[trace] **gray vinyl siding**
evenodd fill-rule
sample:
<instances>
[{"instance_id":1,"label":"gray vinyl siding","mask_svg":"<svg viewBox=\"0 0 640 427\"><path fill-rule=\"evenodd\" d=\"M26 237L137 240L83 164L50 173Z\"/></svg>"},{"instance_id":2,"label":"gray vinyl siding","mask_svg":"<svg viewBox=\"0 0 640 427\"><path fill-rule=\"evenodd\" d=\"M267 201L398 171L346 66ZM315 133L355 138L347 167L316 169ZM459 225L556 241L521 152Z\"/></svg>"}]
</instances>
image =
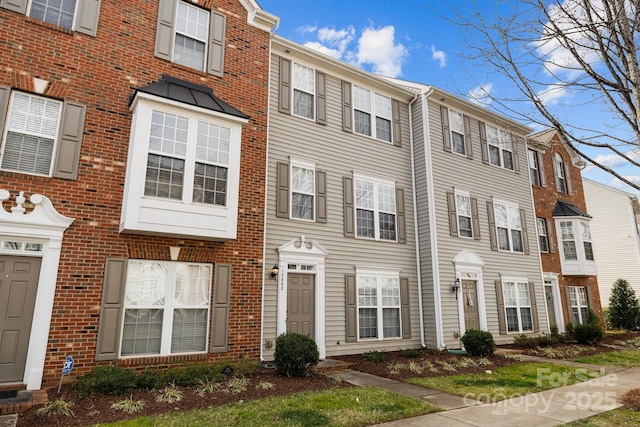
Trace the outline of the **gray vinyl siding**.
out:
<instances>
[{"instance_id":1,"label":"gray vinyl siding","mask_svg":"<svg viewBox=\"0 0 640 427\"><path fill-rule=\"evenodd\" d=\"M410 143L398 147L383 141L342 131L341 80L347 80L379 92L401 101L401 131L408 141L409 127L407 99L402 99L393 93L385 93L371 82L356 80L351 76L337 75L332 69L322 69L315 65L308 65L326 74L326 126L298 116L278 112L279 88L279 56L273 53L271 63L271 79L266 218L266 266L271 267L278 258L277 247L304 235L307 242L314 240L327 250L325 280L325 341L327 356L360 353L373 349L390 350L420 346L419 316L415 253L415 246L410 157ZM392 339L380 341L346 342L346 325L345 274L355 274L356 268L386 269L399 270L400 276L409 278L410 297L411 339ZM343 218L343 176L353 176L354 171L360 174L394 180L397 187L404 189L406 230L407 244L344 237ZM326 171L327 207L327 223L321 223L276 217L276 186L277 162L289 162L289 159L314 162L317 170ZM263 341L275 339L276 333L277 288L267 272L264 293ZM262 348L266 361L273 358L273 348Z\"/></svg>"},{"instance_id":2,"label":"gray vinyl siding","mask_svg":"<svg viewBox=\"0 0 640 427\"><path fill-rule=\"evenodd\" d=\"M429 348L437 348L437 340L435 323L436 315L433 285L434 286L432 263L432 252L431 235L429 223L428 182L425 149L425 127L422 119L423 115L423 103L415 102L412 106L414 149L416 197L416 204L418 208L418 241L420 253L420 262L422 282L422 297L424 314L425 342Z\"/></svg>"},{"instance_id":3,"label":"gray vinyl siding","mask_svg":"<svg viewBox=\"0 0 640 427\"><path fill-rule=\"evenodd\" d=\"M492 332L497 343L511 343L514 335L499 335L497 303L494 282L504 276L514 276L526 278L528 282L535 282L539 325L540 331L548 331L547 325L538 244L536 236L535 219L528 173L526 151L524 145L517 150L520 167L520 173L481 163L478 119L492 124L490 117L479 117L458 107L454 109L470 116L473 152L478 154L471 159L443 149L440 104L429 99L429 125L434 183L434 198L440 280L444 338L447 347L459 347L459 340L453 336L459 329L457 300L451 290L455 277L455 267L452 261L457 254L464 250L472 251L484 261L483 274L484 294L488 329ZM516 253L492 251L490 244L488 215L486 205L493 198L516 204L525 210L531 255ZM478 201L481 240L450 236L446 193L455 189L467 192Z\"/></svg>"}]
</instances>

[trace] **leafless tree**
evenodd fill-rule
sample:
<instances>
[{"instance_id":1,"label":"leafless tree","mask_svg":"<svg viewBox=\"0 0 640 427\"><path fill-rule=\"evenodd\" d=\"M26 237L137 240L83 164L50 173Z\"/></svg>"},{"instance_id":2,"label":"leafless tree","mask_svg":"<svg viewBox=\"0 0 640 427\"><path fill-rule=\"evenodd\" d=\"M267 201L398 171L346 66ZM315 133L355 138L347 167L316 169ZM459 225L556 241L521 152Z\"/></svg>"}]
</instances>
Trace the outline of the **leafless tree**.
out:
<instances>
[{"instance_id":1,"label":"leafless tree","mask_svg":"<svg viewBox=\"0 0 640 427\"><path fill-rule=\"evenodd\" d=\"M457 11L455 21L465 28L465 42L472 50L471 61L480 71L482 64L510 79L516 89L509 94L486 92L494 108L524 117L532 122L557 129L563 138L587 161L613 175L633 188L640 190L640 183L626 177L584 152L584 146L594 147L618 156L636 167L640 167L637 161L640 142L640 70L638 55L640 44L640 0L513 0L495 2L498 7L490 8L484 3L474 2L474 10ZM565 118L563 112L570 108L584 108L587 103L592 108L599 105L607 119L600 123L583 123ZM567 95L571 100L571 106L562 104Z\"/></svg>"}]
</instances>

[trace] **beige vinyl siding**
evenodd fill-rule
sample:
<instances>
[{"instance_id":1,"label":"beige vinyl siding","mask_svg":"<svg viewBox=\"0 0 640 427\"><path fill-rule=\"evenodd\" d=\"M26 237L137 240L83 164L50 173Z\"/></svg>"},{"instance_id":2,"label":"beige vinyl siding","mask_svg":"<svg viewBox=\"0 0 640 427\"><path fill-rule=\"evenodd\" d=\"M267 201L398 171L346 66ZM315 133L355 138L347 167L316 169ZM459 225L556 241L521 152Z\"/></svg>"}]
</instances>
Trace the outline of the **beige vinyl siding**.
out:
<instances>
[{"instance_id":1,"label":"beige vinyl siding","mask_svg":"<svg viewBox=\"0 0 640 427\"><path fill-rule=\"evenodd\" d=\"M625 278L635 291L637 296L640 295L640 239L629 194L596 182L585 179L583 181L584 195L587 207L587 211L593 218L590 223L594 256L597 268L601 303L603 307L608 306L613 283L619 278Z\"/></svg>"},{"instance_id":2,"label":"beige vinyl siding","mask_svg":"<svg viewBox=\"0 0 640 427\"><path fill-rule=\"evenodd\" d=\"M339 76L331 69L319 69L317 65L310 65L326 74L327 126L301 117L278 112L279 56L272 54L271 77L268 171L266 245L266 266L270 268L278 258L277 247L304 235L307 241L314 240L327 250L325 284L325 327L327 356L365 352L372 349L388 350L419 346L420 339L412 197L408 113L407 100L399 98L397 94L384 92L371 82L354 80L352 76ZM409 278L410 290L411 340L398 339L347 343L345 317L345 274L354 274L357 267L364 268L398 270L401 277ZM397 188L403 188L405 196L406 244L344 237L343 220L343 176L353 176L354 172L395 181ZM345 79L401 101L401 128L405 139L401 147L371 138L342 131L341 81ZM327 201L327 224L276 217L276 164L291 159L315 163L316 168L326 172ZM264 294L264 312L263 329L264 341L274 339L276 334L277 289L275 280L270 278L267 271ZM274 349L263 348L264 359L271 360Z\"/></svg>"},{"instance_id":3,"label":"beige vinyl siding","mask_svg":"<svg viewBox=\"0 0 640 427\"><path fill-rule=\"evenodd\" d=\"M500 335L499 331L496 295L494 281L504 276L518 276L536 284L536 298L540 331L548 331L538 246L535 230L535 219L524 143L517 151L521 173L482 163L478 119L493 125L491 117L479 117L456 106L452 108L470 116L474 159L443 150L440 104L433 99L429 99L429 120L434 186L434 197L442 303L444 339L447 347L459 347L459 340L453 336L459 329L457 300L451 291L455 278L455 268L452 260L460 251L469 250L481 257L485 264L482 271L488 328L493 334L497 343L511 343L515 335ZM530 254L491 251L488 216L486 205L493 198L517 204L526 211L526 222L529 236ZM478 201L479 219L481 236L480 240L450 236L446 192L454 189L467 192ZM449 108L453 106L444 104Z\"/></svg>"}]
</instances>

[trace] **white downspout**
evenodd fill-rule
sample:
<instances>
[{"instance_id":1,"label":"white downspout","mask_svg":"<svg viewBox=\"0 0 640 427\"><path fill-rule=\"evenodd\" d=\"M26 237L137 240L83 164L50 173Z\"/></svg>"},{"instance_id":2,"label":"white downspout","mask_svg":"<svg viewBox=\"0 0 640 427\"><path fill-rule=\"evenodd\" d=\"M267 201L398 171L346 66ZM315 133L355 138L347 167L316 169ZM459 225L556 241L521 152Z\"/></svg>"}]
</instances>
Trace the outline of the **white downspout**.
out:
<instances>
[{"instance_id":1,"label":"white downspout","mask_svg":"<svg viewBox=\"0 0 640 427\"><path fill-rule=\"evenodd\" d=\"M420 332L421 347L426 348L424 332L424 321L423 298L422 285L421 266L420 249L418 223L417 208L417 201L416 178L415 168L414 147L413 122L413 117L412 106L418 99L421 94L416 94L413 99L409 104L410 149L411 159L412 189L413 205L414 227L414 232L416 259L416 269L418 285L419 322Z\"/></svg>"},{"instance_id":2,"label":"white downspout","mask_svg":"<svg viewBox=\"0 0 640 427\"><path fill-rule=\"evenodd\" d=\"M426 170L427 192L429 215L430 239L432 259L432 267L435 317L436 335L437 348L441 349L445 348L443 332L443 326L441 300L438 255L437 236L435 216L435 207L433 181L433 175L431 149L430 142L430 129L428 117L428 98L433 92L433 87L428 90L421 92L425 103L422 110L425 136L424 150Z\"/></svg>"}]
</instances>

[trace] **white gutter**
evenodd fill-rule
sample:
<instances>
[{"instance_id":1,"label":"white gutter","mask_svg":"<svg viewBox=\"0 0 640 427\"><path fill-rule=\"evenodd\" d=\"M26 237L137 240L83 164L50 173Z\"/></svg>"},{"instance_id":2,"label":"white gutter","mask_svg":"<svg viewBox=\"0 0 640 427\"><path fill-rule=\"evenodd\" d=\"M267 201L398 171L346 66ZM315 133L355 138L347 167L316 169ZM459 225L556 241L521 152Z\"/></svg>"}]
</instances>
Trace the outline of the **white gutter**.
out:
<instances>
[{"instance_id":1,"label":"white gutter","mask_svg":"<svg viewBox=\"0 0 640 427\"><path fill-rule=\"evenodd\" d=\"M426 91L422 91L424 102L422 112L423 118L425 139L424 144L424 153L425 157L427 193L429 214L430 239L432 259L432 266L433 284L436 336L437 348L441 349L445 348L443 332L443 326L441 300L438 254L437 236L435 214L435 207L433 179L432 159L430 141L430 128L428 118L428 98L435 90L431 87Z\"/></svg>"},{"instance_id":2,"label":"white gutter","mask_svg":"<svg viewBox=\"0 0 640 427\"><path fill-rule=\"evenodd\" d=\"M414 146L413 123L413 117L412 106L418 99L421 94L416 94L413 99L409 104L410 149L411 159L412 187L413 206L414 226L414 232L416 259L416 269L418 285L418 293L420 337L422 348L426 348L424 333L424 318L423 301L421 267L419 232L418 227L417 204L416 176L415 169Z\"/></svg>"}]
</instances>

